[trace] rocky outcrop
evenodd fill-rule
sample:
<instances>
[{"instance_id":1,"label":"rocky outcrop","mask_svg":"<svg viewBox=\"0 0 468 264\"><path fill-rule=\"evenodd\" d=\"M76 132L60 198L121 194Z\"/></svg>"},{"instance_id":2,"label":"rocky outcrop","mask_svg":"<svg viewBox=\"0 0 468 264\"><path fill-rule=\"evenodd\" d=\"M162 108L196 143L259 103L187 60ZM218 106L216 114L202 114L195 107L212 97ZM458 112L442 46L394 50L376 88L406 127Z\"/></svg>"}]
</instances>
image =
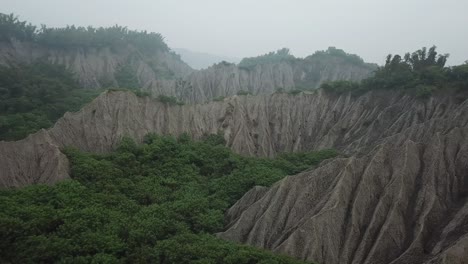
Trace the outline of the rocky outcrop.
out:
<instances>
[{"instance_id":1,"label":"rocky outcrop","mask_svg":"<svg viewBox=\"0 0 468 264\"><path fill-rule=\"evenodd\" d=\"M189 103L210 101L214 98L225 97L235 95L239 92L247 92L254 95L275 93L275 91L282 90L286 92L297 88L304 89L314 89L319 87L323 82L330 81L343 80L358 81L370 76L372 72L376 69L376 65L362 63L358 64L347 62L344 58L336 57L330 55L325 58L312 55L305 59L296 59L292 61L273 63L259 64L250 69L240 67L234 64L222 62L204 70L195 71L182 82L178 84L174 95Z\"/></svg>"},{"instance_id":2,"label":"rocky outcrop","mask_svg":"<svg viewBox=\"0 0 468 264\"><path fill-rule=\"evenodd\" d=\"M443 95L424 100L420 100L410 96L380 91L371 92L359 97L348 95L334 96L319 90L313 93L302 93L298 95L278 94L259 96L235 96L222 101L195 105L171 106L147 97L139 97L129 92L105 92L77 113L68 113L56 123L54 127L45 132L57 147L73 146L85 151L106 152L114 148L123 136L129 136L140 142L148 132L178 136L185 131L197 139L206 134L216 133L222 129L228 146L239 154L271 157L280 152L292 152L331 148L336 148L347 154L363 152L383 139L399 133L408 128L433 120L441 120L458 111L465 99L460 95ZM9 155L9 150L1 147L0 155ZM31 135L28 140L34 141L37 135ZM11 178L17 176L8 174L3 178ZM37 178L26 173L24 177ZM22 145L23 140L16 143L7 143ZM40 143L43 139L39 137L36 142Z\"/></svg>"},{"instance_id":3,"label":"rocky outcrop","mask_svg":"<svg viewBox=\"0 0 468 264\"><path fill-rule=\"evenodd\" d=\"M179 57L171 52L159 51L153 54L141 51L132 45L96 48L90 47L61 48L47 47L36 43L24 42L13 39L8 42L0 42L0 65L9 65L21 63L29 63L40 60L63 65L75 74L80 85L86 88L104 88L121 86L118 81L119 69L126 68L128 74L134 75L142 89L148 91L155 97L160 94L174 96L187 103L197 103L210 101L215 98L232 96L241 91L249 92L254 95L261 94L270 94L279 89L287 91L297 88L310 89L316 88L325 81L342 80L360 80L367 77L376 69L376 65L363 63L358 64L349 62L343 58L330 55L325 57L310 56L305 59L296 59L292 61L275 63L259 64L251 69L246 69L233 64L223 62L203 70L195 71L181 61Z\"/></svg>"},{"instance_id":4,"label":"rocky outcrop","mask_svg":"<svg viewBox=\"0 0 468 264\"><path fill-rule=\"evenodd\" d=\"M142 87L148 87L153 85L153 83L168 82L173 82L177 78L183 78L191 73L192 69L178 58L175 54L163 51L159 51L153 54L146 54L130 44L124 46L106 47L97 48L91 47L58 48L45 46L36 43L26 42L11 39L11 41L0 41L0 65L9 65L21 63L31 63L37 60L42 60L57 64L63 65L74 73L80 85L85 88L94 88L119 87L117 73L122 67L127 66L136 77ZM171 86L167 86L164 91L167 95L171 93Z\"/></svg>"},{"instance_id":5,"label":"rocky outcrop","mask_svg":"<svg viewBox=\"0 0 468 264\"><path fill-rule=\"evenodd\" d=\"M266 191L262 189L250 191L229 210L226 217L228 221L227 231L219 234L222 238L249 244L324 264L349 263L465 263L468 258L468 122L468 100L444 114L406 126L398 132L383 138L368 154L336 159L323 164L314 170L285 178ZM388 120L384 114L377 119L384 123ZM388 129L404 124L396 121ZM402 115L397 120L412 118Z\"/></svg>"},{"instance_id":6,"label":"rocky outcrop","mask_svg":"<svg viewBox=\"0 0 468 264\"><path fill-rule=\"evenodd\" d=\"M68 171L68 161L65 155L61 152L59 148L50 137L47 131L42 130L37 133L28 137L23 140L15 142L8 142L0 141L0 187L20 187L35 184L52 184L65 179L69 178Z\"/></svg>"}]
</instances>

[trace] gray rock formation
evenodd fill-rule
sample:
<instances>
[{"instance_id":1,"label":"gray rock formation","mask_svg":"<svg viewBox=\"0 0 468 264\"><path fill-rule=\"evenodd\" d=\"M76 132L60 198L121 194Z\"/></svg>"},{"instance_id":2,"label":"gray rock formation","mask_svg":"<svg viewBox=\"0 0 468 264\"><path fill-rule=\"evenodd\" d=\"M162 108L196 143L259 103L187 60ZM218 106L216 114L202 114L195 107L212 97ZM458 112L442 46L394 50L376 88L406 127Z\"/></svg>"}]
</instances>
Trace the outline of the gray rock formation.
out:
<instances>
[{"instance_id":1,"label":"gray rock formation","mask_svg":"<svg viewBox=\"0 0 468 264\"><path fill-rule=\"evenodd\" d=\"M73 146L85 151L100 152L109 151L117 145L123 136L129 136L139 141L149 132L161 134L179 135L187 131L195 139L222 130L229 147L239 154L271 157L280 152L303 151L330 148L336 148L347 154L351 154L362 151L383 139L401 132L407 128L433 120L443 119L457 111L465 100L462 96L441 95L427 100L420 100L413 97L389 92L377 91L358 97L348 95L334 96L319 90L313 93L302 93L298 95L276 94L260 96L233 96L222 101L195 105L171 106L147 97L138 97L129 92L105 92L77 113L67 113L48 131L32 135L26 140L39 143L43 141L41 133L46 133L57 147ZM0 150L0 156L10 154L3 146ZM23 144L21 140L16 143L4 142L0 144ZM2 175L2 178L10 178L14 175Z\"/></svg>"},{"instance_id":2,"label":"gray rock formation","mask_svg":"<svg viewBox=\"0 0 468 264\"><path fill-rule=\"evenodd\" d=\"M357 81L370 76L372 72L376 69L376 65L362 63L358 64L352 63L343 58L329 55L324 58L312 55L304 59L295 59L294 61L262 64L257 65L251 69L242 68L234 64L223 62L203 70L195 71L181 82L177 83L173 95L188 103L205 102L210 101L214 98L231 96L236 94L241 91L249 92L254 95L265 94L270 94L280 89L285 91L289 91L297 88L306 89L314 89L319 87L324 81L348 80ZM156 88L153 94L162 93L161 89ZM149 86L149 90L153 90Z\"/></svg>"},{"instance_id":3,"label":"gray rock formation","mask_svg":"<svg viewBox=\"0 0 468 264\"><path fill-rule=\"evenodd\" d=\"M36 43L24 42L13 39L10 42L0 41L0 65L9 65L21 63L31 63L37 60L44 60L49 62L63 65L75 74L80 85L85 88L99 88L112 86L117 87L118 85L116 74L120 67L129 65L143 87L147 87L169 80L174 83L174 78L183 78L192 72L192 69L173 54L171 53L159 51L154 54L145 54L130 44L126 46L114 47L90 48L57 48L44 46ZM170 93L170 85L164 93Z\"/></svg>"},{"instance_id":4,"label":"gray rock formation","mask_svg":"<svg viewBox=\"0 0 468 264\"><path fill-rule=\"evenodd\" d=\"M43 130L20 141L14 142L8 142L0 141L0 187L18 187L41 183L44 184L52 184L65 179L69 178L68 171L68 160L58 147L50 137L47 131Z\"/></svg>"},{"instance_id":5,"label":"gray rock formation","mask_svg":"<svg viewBox=\"0 0 468 264\"><path fill-rule=\"evenodd\" d=\"M431 115L447 105L442 104L435 108L424 108L431 118L411 124L416 117L424 112L415 111L412 118L403 114L393 121L386 131L391 133L392 128L407 123L399 132L384 137L368 154L336 159L326 162L314 170L285 178L269 189L251 190L227 212L228 229L218 235L223 238L249 244L324 264L347 263L468 263L468 186L467 182L468 168L468 100L442 115ZM377 120L386 124L386 114L381 114Z\"/></svg>"},{"instance_id":6,"label":"gray rock formation","mask_svg":"<svg viewBox=\"0 0 468 264\"><path fill-rule=\"evenodd\" d=\"M255 95L272 93L279 89L287 91L297 87L310 89L317 88L323 81L342 80L360 80L369 76L377 65L361 63L361 64L352 63L343 58L330 55L324 57L310 56L305 59L297 59L292 62L283 62L257 65L252 69L246 69L240 68L234 64L220 63L206 69L198 71L194 71L174 54L169 52L158 52L154 54L146 54L131 45L117 47L87 48L59 48L47 47L28 42L23 42L13 39L8 42L0 42L0 65L9 65L21 63L30 63L36 60L43 60L63 65L75 74L81 86L87 88L119 87L117 72L123 67L128 67L135 76L143 90L147 90L155 97L160 94L174 96L187 103L197 103L210 101L214 98L231 96L236 94L240 91L247 91Z\"/></svg>"}]
</instances>

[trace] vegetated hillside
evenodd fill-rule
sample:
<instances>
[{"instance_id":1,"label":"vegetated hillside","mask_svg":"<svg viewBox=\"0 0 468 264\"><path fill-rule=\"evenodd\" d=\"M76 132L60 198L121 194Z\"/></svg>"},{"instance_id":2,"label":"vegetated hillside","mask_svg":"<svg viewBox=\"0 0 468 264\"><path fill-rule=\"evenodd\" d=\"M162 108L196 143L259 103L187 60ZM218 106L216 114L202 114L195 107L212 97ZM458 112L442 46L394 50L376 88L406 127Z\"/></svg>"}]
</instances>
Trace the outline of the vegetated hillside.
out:
<instances>
[{"instance_id":1,"label":"vegetated hillside","mask_svg":"<svg viewBox=\"0 0 468 264\"><path fill-rule=\"evenodd\" d=\"M134 256L162 262L217 261L246 262L277 257L229 244L224 244L203 232L219 231L219 213L254 184L268 185L258 178L248 181L252 175L276 175L268 183L299 170L292 163L293 172L280 167L275 173L262 174L263 169L241 170L246 163L236 163L234 156L224 156L230 165L238 164L244 184L225 200L217 200L216 193L209 193L212 173L203 170L224 163L216 159L198 160L205 154L195 151L203 146L156 139L140 147L130 143L117 154L89 155L74 151L63 154L64 147L71 146L83 151L106 153L118 149L124 135L143 143L148 133L179 136L185 133L197 140L214 133L220 133L234 152L245 155L274 157L279 153L335 148L347 156L323 163L316 169L285 178L269 188L255 186L228 211L226 230L218 235L223 238L246 243L322 263L462 263L468 256L465 249L468 245L466 204L468 165L468 133L467 66L444 67L446 56L438 56L434 49L427 52L423 49L404 57L390 56L385 65L377 70L375 76L358 83L341 81L323 84L321 89L311 92L283 92L298 85L297 76L307 84L319 79L309 74L303 60L293 59L286 50L242 62L239 66L223 64L190 75L187 80L170 80L147 89L154 91L168 91L177 97L161 96L158 100L128 92L110 91L104 93L77 113L67 113L50 130L42 130L18 142L0 142L0 186L17 187L41 183L51 184L72 178L73 182L64 182L53 187L35 186L15 191L2 192L3 232L2 256L8 261L21 261L31 255L36 261L72 260L70 254L83 261L90 261L92 253L95 261L113 260L115 256L132 261ZM179 101L196 102L236 93L241 95L201 105L184 105ZM189 202L193 199L213 207L193 212ZM155 230L154 234L162 234L161 245L140 231ZM278 93L253 97L248 95L272 91L275 83L290 84L278 87ZM154 188L166 201L154 203L153 190L139 191L143 187ZM323 54L318 52L314 60L321 60L333 53L332 49ZM239 81L245 79L252 85L241 91ZM134 83L134 74L123 74L123 80ZM262 166L275 170L276 162L266 161ZM40 45L35 38L43 33L35 32L29 45ZM74 244L70 237L89 244L85 247ZM349 64L356 64L356 58L345 54ZM83 205L81 195L95 202ZM27 38L31 27L21 24ZM78 208L78 215L90 218L77 218L72 212ZM150 217L149 224L136 221ZM233 179L228 175L217 175L222 179ZM23 40L9 45L26 45ZM158 217L167 221L161 223L153 221ZM231 173L230 169L222 168L222 173ZM173 187L176 192L164 197ZM208 153L217 153L216 149L208 149ZM299 167L304 170L308 160ZM167 226L181 229L166 230ZM182 141L190 142L185 135ZM169 232L174 237L164 237ZM149 194L140 198L139 193Z\"/></svg>"},{"instance_id":2,"label":"vegetated hillside","mask_svg":"<svg viewBox=\"0 0 468 264\"><path fill-rule=\"evenodd\" d=\"M170 51L160 34L129 30L124 27L116 26L108 28L79 27L71 26L64 28L49 28L44 26L39 28L18 20L14 15L0 14L0 64L8 66L33 62L39 60L63 65L75 75L81 87L98 89L111 87L132 88L140 88L151 93L155 97L159 95L173 96L187 103L207 102L215 98L230 96L242 91L258 94L270 93L280 89L288 91L297 86L303 89L317 88L323 81L344 80L359 80L369 76L377 65L366 64L358 56L347 54L341 50L333 48L315 54L304 59L283 60L283 53L288 53L287 49L257 57L244 59L238 66L223 62L201 71L194 71L180 59L178 55Z\"/></svg>"},{"instance_id":3,"label":"vegetated hillside","mask_svg":"<svg viewBox=\"0 0 468 264\"><path fill-rule=\"evenodd\" d=\"M388 55L384 66L378 68L373 76L365 79L360 82L340 81L324 83L321 88L327 91L339 94L350 92L354 94L361 94L371 90L391 90L409 93L419 97L428 97L434 92L442 90L468 90L468 61L464 64L456 66L450 67L445 66L449 54L440 55L436 50L436 46L432 46L428 51L425 47L412 53L406 53L403 57L399 55Z\"/></svg>"},{"instance_id":4,"label":"vegetated hillside","mask_svg":"<svg viewBox=\"0 0 468 264\"><path fill-rule=\"evenodd\" d=\"M424 100L413 96L389 91L371 91L364 95L355 97L350 94L337 95L320 90L314 93L301 93L296 95L279 93L266 96L237 96L220 101L198 105L174 105L146 97L139 97L130 92L110 91L104 93L78 112L65 114L51 129L38 132L23 140L12 142L0 142L0 166L5 169L0 171L0 186L22 186L37 183L53 183L66 177L66 157L59 151L62 147L73 146L81 150L102 153L109 152L117 146L123 136L128 136L141 142L146 134L151 132L167 135L179 135L187 132L193 139L199 139L208 134L222 132L228 146L236 152L243 155L272 157L281 152L297 152L330 148L336 148L348 154L364 151L385 138L400 133L409 127L430 121L454 116L454 123L465 108L466 93L444 93Z\"/></svg>"},{"instance_id":5,"label":"vegetated hillside","mask_svg":"<svg viewBox=\"0 0 468 264\"><path fill-rule=\"evenodd\" d=\"M365 72L369 73L371 67L363 62L359 57L334 49L319 53L322 59L306 64L314 68L306 71L316 74L318 78L310 82L311 75L291 71L301 59L295 59L285 49L256 58L245 59L238 67L231 64L221 63L206 70L194 72L180 60L179 56L171 52L160 34L134 31L118 26L107 28L80 27L50 28L43 26L39 28L18 19L13 15L0 14L0 99L0 140L18 140L42 128L48 128L67 111L75 111L98 94L105 88L121 88L133 90L139 93L148 93L154 97L162 97L184 103L218 100L226 96L244 93L271 93L278 90L289 90L296 86L294 75L303 75L308 78L305 82L311 84L307 88L315 87L325 79L335 80L339 79L352 80L361 78ZM336 71L341 64L348 68L342 61L353 59L358 73L351 71ZM361 68L366 68L363 73Z\"/></svg>"},{"instance_id":6,"label":"vegetated hillside","mask_svg":"<svg viewBox=\"0 0 468 264\"><path fill-rule=\"evenodd\" d=\"M176 54L171 53L160 34L134 31L118 26L107 28L80 27L70 26L63 28L36 27L19 20L13 15L0 14L0 140L18 140L43 128L49 128L67 111L77 111L86 103L92 100L106 88L121 87L139 92L142 87L152 85L161 86L169 89L173 86L165 83L172 83L191 72L191 68L184 64Z\"/></svg>"},{"instance_id":7,"label":"vegetated hillside","mask_svg":"<svg viewBox=\"0 0 468 264\"><path fill-rule=\"evenodd\" d=\"M17 140L25 137L30 134L37 132L40 128L49 128L67 111L76 111L96 97L100 92L96 90L84 89L80 88L73 75L61 65L39 62L11 66L10 67L0 66L0 140Z\"/></svg>"},{"instance_id":8,"label":"vegetated hillside","mask_svg":"<svg viewBox=\"0 0 468 264\"><path fill-rule=\"evenodd\" d=\"M49 28L45 26L39 28L18 19L13 15L0 14L0 64L9 66L19 63L31 63L39 60L62 65L75 74L80 85L85 88L96 88L119 87L130 88L164 87L171 88L165 82L172 83L178 78L182 78L193 70L183 62L178 55L170 51L161 34L130 30L125 27L117 26L106 28L82 27L68 26L64 28Z\"/></svg>"},{"instance_id":9,"label":"vegetated hillside","mask_svg":"<svg viewBox=\"0 0 468 264\"><path fill-rule=\"evenodd\" d=\"M209 135L200 142L193 142L186 133L178 138L148 135L141 146L126 137L114 152L106 155L87 154L73 149L65 150L71 162L71 179L52 186L37 185L17 190L0 190L0 263L74 262L78 263L232 263L301 263L289 257L276 255L270 252L217 239L211 233L222 230L224 211L254 185L268 186L287 175L303 170L317 164L324 159L334 157L336 152L329 150L312 153L285 154L273 160L243 157L232 153L224 144L223 136Z\"/></svg>"},{"instance_id":10,"label":"vegetated hillside","mask_svg":"<svg viewBox=\"0 0 468 264\"><path fill-rule=\"evenodd\" d=\"M250 244L318 263L462 263L467 256L464 250L468 242L466 238L466 176L468 172L468 102L463 72L465 65L451 68L437 66L435 73L442 72L449 78L446 86L436 86L432 94L421 96L412 92L419 90L410 86L406 89L389 86L356 94L352 91L321 89L311 93L277 93L266 96L237 96L203 105L178 105L176 101L168 100L159 101L146 97L139 97L130 92L110 91L103 94L79 112L65 115L51 130L44 130L21 141L0 143L1 184L5 187L22 186L37 183L54 183L70 177L68 173L69 160L59 149L70 145L82 150L105 153L117 148L122 136L129 136L141 143L148 132L180 136L186 131L192 138L200 139L209 134L220 132L229 147L237 153L262 156L273 156L280 152L287 152L336 148L348 156L323 163L316 169L285 178L269 188L255 187L234 205L226 214L227 230L219 234L221 238ZM410 73L417 75L417 83L429 83L433 76L423 74L410 63ZM396 76L386 65L381 69L389 74L375 77L387 81ZM159 156L170 152L160 147ZM245 173L250 178L259 171ZM176 163L169 163L168 168L177 167ZM211 244L209 236L202 244ZM126 166L133 163L126 159Z\"/></svg>"}]
</instances>

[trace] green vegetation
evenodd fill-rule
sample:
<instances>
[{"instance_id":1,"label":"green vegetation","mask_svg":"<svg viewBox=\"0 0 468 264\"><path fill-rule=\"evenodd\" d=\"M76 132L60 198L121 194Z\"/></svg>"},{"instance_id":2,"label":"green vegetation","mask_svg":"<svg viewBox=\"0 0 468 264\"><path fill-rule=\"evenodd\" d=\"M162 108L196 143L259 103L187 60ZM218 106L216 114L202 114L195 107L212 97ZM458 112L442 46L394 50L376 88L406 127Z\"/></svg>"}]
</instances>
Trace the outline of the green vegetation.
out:
<instances>
[{"instance_id":1,"label":"green vegetation","mask_svg":"<svg viewBox=\"0 0 468 264\"><path fill-rule=\"evenodd\" d=\"M172 96L160 95L157 97L158 101L159 101L168 105L183 105L186 104L182 101L179 101L176 97Z\"/></svg>"},{"instance_id":2,"label":"green vegetation","mask_svg":"<svg viewBox=\"0 0 468 264\"><path fill-rule=\"evenodd\" d=\"M69 148L66 152L71 162L71 173L72 179L52 186L37 185L15 190L0 190L0 262L5 263L172 263L300 263L295 260L251 247L235 244L218 239L211 234L221 231L223 226L223 213L248 190L256 185L269 186L285 176L310 168L324 159L334 157L337 152L330 150L308 153L284 154L274 159L243 157L233 153L223 145L224 139L218 135L209 135L199 142L192 141L188 135L184 134L177 138L148 135L141 146L126 137L115 152L107 155L92 155Z\"/></svg>"},{"instance_id":3,"label":"green vegetation","mask_svg":"<svg viewBox=\"0 0 468 264\"><path fill-rule=\"evenodd\" d=\"M344 61L358 66L365 67L373 69L375 67L371 64L365 63L363 59L360 56L353 54L346 53L344 50L336 48L337 47L329 47L327 50L323 51L318 51L304 59L307 60L327 60L331 57L337 57L343 59Z\"/></svg>"},{"instance_id":4,"label":"green vegetation","mask_svg":"<svg viewBox=\"0 0 468 264\"><path fill-rule=\"evenodd\" d=\"M67 111L77 111L86 103L90 101L99 94L99 91L93 90L80 89L74 78L74 76L62 66L48 63L37 62L27 65L20 65L9 67L0 66L0 140L15 140L23 138L30 134L42 128L48 128Z\"/></svg>"},{"instance_id":5,"label":"green vegetation","mask_svg":"<svg viewBox=\"0 0 468 264\"><path fill-rule=\"evenodd\" d=\"M468 64L458 66L450 67L445 66L449 54L441 55L437 53L435 45L428 50L423 48L412 53L406 53L403 58L399 55L388 55L384 66L378 68L373 76L363 80L359 83L344 81L331 82L322 84L321 88L329 92L338 93L351 92L355 94L359 94L371 90L377 89L405 91L419 97L429 97L434 91L447 89L462 90L468 90Z\"/></svg>"},{"instance_id":6,"label":"green vegetation","mask_svg":"<svg viewBox=\"0 0 468 264\"><path fill-rule=\"evenodd\" d=\"M284 48L275 52L271 52L257 57L246 58L242 59L240 63L238 65L239 68L247 70L252 70L254 69L256 65L267 64L285 62L283 61L289 62L295 60L295 56L291 55L289 49L285 48Z\"/></svg>"},{"instance_id":7,"label":"green vegetation","mask_svg":"<svg viewBox=\"0 0 468 264\"><path fill-rule=\"evenodd\" d=\"M125 27L116 25L112 27L107 28L82 27L68 26L64 28L49 28L44 25L39 28L20 20L13 14L8 15L0 13L0 41L8 41L12 38L24 41L30 41L45 45L49 47L66 48L78 47L83 48L92 47L96 48L105 47L115 47L127 44L131 44L143 51L149 52L164 51L170 51L162 36L158 33L149 33L145 31L140 31L130 30Z\"/></svg>"}]
</instances>

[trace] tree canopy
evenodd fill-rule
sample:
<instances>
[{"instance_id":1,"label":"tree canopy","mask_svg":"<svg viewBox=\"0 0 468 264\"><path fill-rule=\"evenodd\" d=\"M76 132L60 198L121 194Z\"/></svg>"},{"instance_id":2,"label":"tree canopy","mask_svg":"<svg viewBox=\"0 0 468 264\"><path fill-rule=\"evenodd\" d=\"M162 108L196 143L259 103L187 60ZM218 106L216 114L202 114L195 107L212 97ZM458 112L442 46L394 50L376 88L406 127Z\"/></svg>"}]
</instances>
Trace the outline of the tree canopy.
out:
<instances>
[{"instance_id":1,"label":"tree canopy","mask_svg":"<svg viewBox=\"0 0 468 264\"><path fill-rule=\"evenodd\" d=\"M359 56L354 54L347 53L343 50L335 47L329 47L327 50L317 51L313 54L305 58L305 60L319 60L328 59L331 57L335 57L340 58L349 63L363 67L373 68L375 67L371 64L365 63L363 59Z\"/></svg>"},{"instance_id":2,"label":"tree canopy","mask_svg":"<svg viewBox=\"0 0 468 264\"><path fill-rule=\"evenodd\" d=\"M4 66L0 66L0 140L15 140L20 139L42 128L48 128L67 111L77 111L86 103L99 94L100 91L80 89L72 73L63 66L44 62L35 62L31 64L22 64L9 67Z\"/></svg>"},{"instance_id":3,"label":"tree canopy","mask_svg":"<svg viewBox=\"0 0 468 264\"><path fill-rule=\"evenodd\" d=\"M164 51L170 51L161 34L153 32L130 30L126 27L117 25L110 27L103 27L95 28L91 26L85 27L78 27L73 25L62 28L53 28L42 25L38 28L25 21L21 21L13 14L8 15L0 13L0 41L9 41L13 39L24 41L29 41L57 48L85 48L92 47L96 48L107 47L115 47L120 45L131 44L143 51L149 52Z\"/></svg>"},{"instance_id":4,"label":"tree canopy","mask_svg":"<svg viewBox=\"0 0 468 264\"><path fill-rule=\"evenodd\" d=\"M252 70L256 65L268 64L273 63L279 63L285 61L291 61L295 59L295 57L294 56L290 54L290 52L288 48L283 48L281 49L280 49L275 52L270 52L266 54L260 56L247 58L242 59L240 63L238 65L240 68L248 70Z\"/></svg>"},{"instance_id":5,"label":"tree canopy","mask_svg":"<svg viewBox=\"0 0 468 264\"><path fill-rule=\"evenodd\" d=\"M223 214L234 202L255 185L269 186L289 174L293 174L318 164L321 160L335 156L337 152L330 150L308 153L284 154L274 159L243 157L235 154L225 147L223 137L219 135L208 135L201 141L193 142L186 133L178 138L148 135L143 144L139 145L125 137L115 152L105 155L88 154L70 148L66 152L71 162L71 179L52 186L36 185L17 190L0 190L0 262L5 263L65 263L221 263L300 263L294 259L251 247L220 240L212 234L223 229Z\"/></svg>"},{"instance_id":6,"label":"tree canopy","mask_svg":"<svg viewBox=\"0 0 468 264\"><path fill-rule=\"evenodd\" d=\"M412 53L407 53L403 56L389 54L386 59L385 65L378 68L373 76L363 80L359 83L346 81L340 81L324 83L321 88L325 90L337 93L350 92L360 93L374 89L399 90L407 91L421 97L429 96L434 91L444 89L468 90L468 64L450 67L445 66L449 54L440 54L436 51L436 47L433 46L428 49L424 47Z\"/></svg>"}]
</instances>

